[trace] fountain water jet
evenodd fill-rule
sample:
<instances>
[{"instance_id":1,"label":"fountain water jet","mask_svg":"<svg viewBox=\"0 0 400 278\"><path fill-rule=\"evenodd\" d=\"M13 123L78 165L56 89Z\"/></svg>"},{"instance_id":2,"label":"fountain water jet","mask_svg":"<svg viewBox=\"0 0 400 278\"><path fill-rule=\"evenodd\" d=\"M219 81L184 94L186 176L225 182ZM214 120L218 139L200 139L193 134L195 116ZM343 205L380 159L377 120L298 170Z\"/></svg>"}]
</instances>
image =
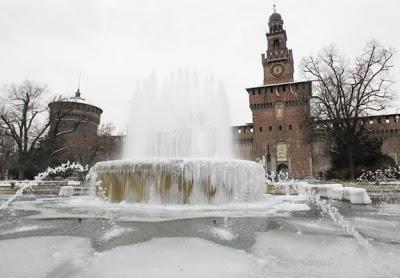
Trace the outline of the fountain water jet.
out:
<instances>
[{"instance_id":1,"label":"fountain water jet","mask_svg":"<svg viewBox=\"0 0 400 278\"><path fill-rule=\"evenodd\" d=\"M255 200L265 192L264 171L261 166L253 162L234 159L229 117L229 106L223 87L211 77L200 78L195 74L179 70L178 74L173 74L160 85L155 75L138 86L132 104L132 111L124 153L124 160L98 163L92 168L97 177L102 183L101 191L113 202L125 201L129 202L181 204L220 204L230 202L246 202Z\"/></svg>"}]
</instances>

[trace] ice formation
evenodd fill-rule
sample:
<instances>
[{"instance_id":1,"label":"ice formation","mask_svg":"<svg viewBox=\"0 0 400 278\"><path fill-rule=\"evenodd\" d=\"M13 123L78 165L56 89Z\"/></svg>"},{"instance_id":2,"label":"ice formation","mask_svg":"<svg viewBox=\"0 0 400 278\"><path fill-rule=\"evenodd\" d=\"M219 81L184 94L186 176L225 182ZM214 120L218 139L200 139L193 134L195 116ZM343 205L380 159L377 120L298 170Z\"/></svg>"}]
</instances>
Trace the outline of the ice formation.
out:
<instances>
[{"instance_id":1,"label":"ice formation","mask_svg":"<svg viewBox=\"0 0 400 278\"><path fill-rule=\"evenodd\" d=\"M219 204L233 202L245 202L257 200L265 192L263 168L256 163L242 160L234 160L187 158L148 158L144 159L102 162L95 165L93 169L102 183L102 188L111 201L118 202L125 200L129 202L180 204Z\"/></svg>"},{"instance_id":2,"label":"ice formation","mask_svg":"<svg viewBox=\"0 0 400 278\"><path fill-rule=\"evenodd\" d=\"M345 187L341 184L310 184L306 182L290 181L288 182L278 182L273 184L272 188L267 189L269 193L278 193L283 193L287 195L294 195L296 194L308 196L319 196L319 197L337 200L350 201L351 204L371 204L372 202L365 188Z\"/></svg>"},{"instance_id":3,"label":"ice formation","mask_svg":"<svg viewBox=\"0 0 400 278\"><path fill-rule=\"evenodd\" d=\"M367 193L366 189L362 188L348 187L339 187L335 188L332 188L327 191L327 198L332 199L339 200L343 200L350 201L351 204L371 204L372 202L370 198Z\"/></svg>"}]
</instances>

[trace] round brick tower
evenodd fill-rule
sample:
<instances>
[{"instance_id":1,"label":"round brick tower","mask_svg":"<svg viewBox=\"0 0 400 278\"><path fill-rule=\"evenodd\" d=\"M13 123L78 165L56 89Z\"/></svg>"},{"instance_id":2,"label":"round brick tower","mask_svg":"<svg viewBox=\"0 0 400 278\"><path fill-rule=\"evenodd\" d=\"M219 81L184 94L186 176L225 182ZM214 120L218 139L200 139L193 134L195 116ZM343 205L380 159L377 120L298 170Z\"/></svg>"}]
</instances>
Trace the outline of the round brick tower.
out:
<instances>
[{"instance_id":1,"label":"round brick tower","mask_svg":"<svg viewBox=\"0 0 400 278\"><path fill-rule=\"evenodd\" d=\"M97 132L103 110L93 105L87 103L81 96L80 90L78 89L74 96L66 100L61 100L52 102L49 104L51 121L50 130L50 134L54 134L61 135L65 139L71 138L71 136L80 136L84 138L86 137L95 136Z\"/></svg>"}]
</instances>

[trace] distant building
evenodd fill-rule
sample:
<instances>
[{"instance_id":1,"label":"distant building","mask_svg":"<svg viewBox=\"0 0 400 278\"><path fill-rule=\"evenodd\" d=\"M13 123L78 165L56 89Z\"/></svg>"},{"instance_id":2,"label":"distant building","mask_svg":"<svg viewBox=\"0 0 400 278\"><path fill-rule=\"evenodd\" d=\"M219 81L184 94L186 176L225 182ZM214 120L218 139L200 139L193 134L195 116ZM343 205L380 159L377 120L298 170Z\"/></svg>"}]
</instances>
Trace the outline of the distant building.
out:
<instances>
[{"instance_id":1,"label":"distant building","mask_svg":"<svg viewBox=\"0 0 400 278\"><path fill-rule=\"evenodd\" d=\"M252 112L253 122L242 126L234 126L232 129L240 157L244 159L263 161L267 172L287 171L290 175L299 177L316 176L321 172L326 172L331 166L328 142L313 140L311 129L307 123L310 118L310 101L312 94L312 82L308 81L295 82L293 78L294 72L294 64L292 50L287 48L287 36L281 15L275 12L270 16L268 25L269 29L266 35L268 44L266 53L261 55L264 74L264 81L263 85L246 89L249 97L249 106ZM370 131L372 135L383 139L382 151L390 155L398 165L400 156L400 120L396 115L383 115L365 118L366 124L370 125Z\"/></svg>"},{"instance_id":2,"label":"distant building","mask_svg":"<svg viewBox=\"0 0 400 278\"><path fill-rule=\"evenodd\" d=\"M65 140L74 136L83 136L81 137L95 136L97 133L103 111L103 110L98 107L87 103L81 96L80 90L78 89L74 96L66 100L55 101L49 104L51 122L50 133L66 133L63 136Z\"/></svg>"},{"instance_id":3,"label":"distant building","mask_svg":"<svg viewBox=\"0 0 400 278\"><path fill-rule=\"evenodd\" d=\"M65 100L54 101L49 104L51 121L49 132L49 137L53 134L57 134L57 141L59 145L59 151L57 153L57 158L62 161L68 160L91 166L99 161L119 159L122 149L125 136L116 136L109 134L102 134L99 128L101 119L102 109L94 105L88 103L82 98L79 88L74 96Z\"/></svg>"}]
</instances>

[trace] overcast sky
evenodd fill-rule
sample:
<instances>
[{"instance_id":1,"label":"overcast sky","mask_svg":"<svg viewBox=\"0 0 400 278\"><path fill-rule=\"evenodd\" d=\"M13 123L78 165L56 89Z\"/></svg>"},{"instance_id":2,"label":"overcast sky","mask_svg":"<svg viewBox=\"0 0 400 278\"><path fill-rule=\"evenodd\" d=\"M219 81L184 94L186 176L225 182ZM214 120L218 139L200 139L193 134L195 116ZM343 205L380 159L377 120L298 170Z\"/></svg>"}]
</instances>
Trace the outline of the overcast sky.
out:
<instances>
[{"instance_id":1,"label":"overcast sky","mask_svg":"<svg viewBox=\"0 0 400 278\"><path fill-rule=\"evenodd\" d=\"M195 69L199 72L212 74L225 85L229 100L232 124L241 124L252 121L245 88L262 84L263 73L260 56L267 46L265 35L268 17L272 12L273 0L74 0L0 0L0 83L19 82L28 78L47 84L53 93L72 95L77 87L79 72L82 72L81 89L84 97L104 110L102 122L112 121L122 131L127 124L129 105L136 82L148 77L153 71L163 76L179 68ZM367 0L277 0L277 11L282 14L288 36L288 46L293 49L297 80L300 76L298 64L303 57L312 54L333 43L348 56L358 55L367 41L373 38L378 40L384 45L400 50L399 22L400 0L375 1ZM397 53L393 73L396 93L400 95L400 59ZM400 106L397 99L396 106Z\"/></svg>"}]
</instances>

